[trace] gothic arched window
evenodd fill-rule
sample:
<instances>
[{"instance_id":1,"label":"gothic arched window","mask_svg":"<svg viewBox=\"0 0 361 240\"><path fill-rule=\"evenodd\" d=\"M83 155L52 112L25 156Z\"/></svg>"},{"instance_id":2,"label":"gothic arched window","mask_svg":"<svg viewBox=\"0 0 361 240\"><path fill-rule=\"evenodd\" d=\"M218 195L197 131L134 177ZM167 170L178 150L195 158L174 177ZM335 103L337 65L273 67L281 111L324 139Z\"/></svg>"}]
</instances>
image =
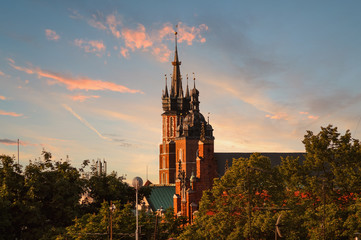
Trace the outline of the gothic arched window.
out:
<instances>
[{"instance_id":1,"label":"gothic arched window","mask_svg":"<svg viewBox=\"0 0 361 240\"><path fill-rule=\"evenodd\" d=\"M162 164L162 168L165 169L166 167L166 161L164 155L163 157L162 161L163 159Z\"/></svg>"}]
</instances>

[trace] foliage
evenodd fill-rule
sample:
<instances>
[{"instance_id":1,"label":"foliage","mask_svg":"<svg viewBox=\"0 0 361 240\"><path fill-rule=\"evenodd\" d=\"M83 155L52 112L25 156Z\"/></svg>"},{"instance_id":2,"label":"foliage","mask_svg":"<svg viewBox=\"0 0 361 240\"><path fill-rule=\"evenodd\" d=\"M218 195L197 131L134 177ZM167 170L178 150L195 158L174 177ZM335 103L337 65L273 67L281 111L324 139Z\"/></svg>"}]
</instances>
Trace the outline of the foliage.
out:
<instances>
[{"instance_id":1,"label":"foliage","mask_svg":"<svg viewBox=\"0 0 361 240\"><path fill-rule=\"evenodd\" d=\"M273 222L275 218L274 214L270 214L275 206L280 206L283 202L283 185L279 178L278 169L271 167L271 163L269 159L259 154L254 154L248 159L241 158L234 160L232 165L221 179L216 180L212 189L204 192L200 205L200 209L194 224L188 227L179 239L244 239L249 236L251 227L251 233L253 238L262 239L266 239L274 237L274 226Z\"/></svg>"},{"instance_id":2,"label":"foliage","mask_svg":"<svg viewBox=\"0 0 361 240\"><path fill-rule=\"evenodd\" d=\"M109 205L106 201L104 201L99 212L91 214L89 213L84 215L80 218L75 219L72 226L67 227L66 233L58 236L57 240L70 239L79 240L104 239L108 239L110 235L110 223L112 224L113 239L134 239L134 237L136 226L136 220L133 208L130 204L122 205L120 201L113 202L115 206L115 210L111 212ZM156 239L168 239L179 235L182 230L181 225L185 224L185 217L177 218L175 217L172 209L168 209L162 218L152 213L148 213L142 210L139 213L140 239L154 239L154 234L156 234ZM157 224L157 232L154 230ZM110 222L110 215L112 217Z\"/></svg>"},{"instance_id":3,"label":"foliage","mask_svg":"<svg viewBox=\"0 0 361 240\"><path fill-rule=\"evenodd\" d=\"M92 204L93 209L99 209L103 201L107 201L109 205L110 201L119 201L123 207L123 205L130 202L135 203L135 189L124 182L122 178L117 176L117 172L113 172L108 175L102 174L98 175L98 174L93 175L86 184L90 197L94 199ZM139 191L139 200L143 199L144 196L150 196L150 187L142 187Z\"/></svg>"},{"instance_id":4,"label":"foliage","mask_svg":"<svg viewBox=\"0 0 361 240\"><path fill-rule=\"evenodd\" d=\"M32 161L25 167L24 171L21 170L21 166L15 163L13 158L4 155L0 156L1 163L0 168L0 239L54 239L56 236L65 231L65 228L73 224L73 219L80 219L85 213L96 213L100 211L101 204L104 200L108 202L118 200L119 202L119 209L123 208L126 203L135 203L135 190L126 183L114 173L107 175L94 175L88 180L80 177L80 172L83 172L88 163L86 161L79 170L74 167L67 161L56 161L52 160L52 154L43 150L43 159ZM94 199L94 204L88 205L79 203L81 195L89 192ZM140 192L140 200L144 196L150 194L149 188L143 188Z\"/></svg>"},{"instance_id":5,"label":"foliage","mask_svg":"<svg viewBox=\"0 0 361 240\"><path fill-rule=\"evenodd\" d=\"M289 157L283 158L280 166L271 167L269 159L254 153L249 159L234 159L232 166L221 179L216 180L212 189L205 192L200 203L200 210L194 224L186 228L180 239L249 239L250 229L253 239L273 239L277 217L282 213L280 230L286 239L351 239L355 232L360 232L361 228L361 149L359 141L352 138L349 130L342 136L335 126L322 127L319 134L308 131L303 140L306 152L305 159ZM251 213L249 218L249 206L251 206Z\"/></svg>"}]
</instances>

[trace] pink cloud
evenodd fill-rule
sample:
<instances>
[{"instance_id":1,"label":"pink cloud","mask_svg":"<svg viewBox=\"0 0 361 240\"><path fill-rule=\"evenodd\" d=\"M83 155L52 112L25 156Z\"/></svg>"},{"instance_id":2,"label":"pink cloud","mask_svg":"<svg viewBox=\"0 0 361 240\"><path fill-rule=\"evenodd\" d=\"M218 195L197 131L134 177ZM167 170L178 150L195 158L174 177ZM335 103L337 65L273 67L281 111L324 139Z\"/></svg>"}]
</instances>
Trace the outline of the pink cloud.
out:
<instances>
[{"instance_id":1,"label":"pink cloud","mask_svg":"<svg viewBox=\"0 0 361 240\"><path fill-rule=\"evenodd\" d=\"M138 26L136 30L125 28L123 29L121 34L125 42L126 47L127 47L134 51L135 49L139 49L141 48L145 49L153 45L152 41L146 32L145 28L142 24L138 24Z\"/></svg>"},{"instance_id":2,"label":"pink cloud","mask_svg":"<svg viewBox=\"0 0 361 240\"><path fill-rule=\"evenodd\" d=\"M5 75L1 70L0 72L0 76L5 76Z\"/></svg>"},{"instance_id":3,"label":"pink cloud","mask_svg":"<svg viewBox=\"0 0 361 240\"><path fill-rule=\"evenodd\" d=\"M54 31L50 29L45 29L45 34L48 40L52 40L56 41L60 39L60 36Z\"/></svg>"},{"instance_id":4,"label":"pink cloud","mask_svg":"<svg viewBox=\"0 0 361 240\"><path fill-rule=\"evenodd\" d=\"M0 95L0 100L6 100L6 97Z\"/></svg>"},{"instance_id":5,"label":"pink cloud","mask_svg":"<svg viewBox=\"0 0 361 240\"><path fill-rule=\"evenodd\" d=\"M95 53L99 56L106 50L106 46L103 43L103 41L99 41L93 40L87 41L80 39L75 39L74 42L75 45L83 49L84 49L85 52L90 53Z\"/></svg>"},{"instance_id":6,"label":"pink cloud","mask_svg":"<svg viewBox=\"0 0 361 240\"><path fill-rule=\"evenodd\" d=\"M36 74L40 78L44 77L55 81L47 83L52 84L61 84L65 85L67 89L72 90L78 89L83 90L106 90L124 93L124 92L131 93L143 93L139 90L130 89L122 85L115 84L115 83L98 80L94 80L86 77L74 77L58 73L56 73L40 69L41 68L29 68L17 66L10 62L9 64L15 69L22 71L28 74Z\"/></svg>"},{"instance_id":7,"label":"pink cloud","mask_svg":"<svg viewBox=\"0 0 361 240\"><path fill-rule=\"evenodd\" d=\"M273 115L267 114L266 117L271 119L282 120L280 119L285 120L289 119L288 118L288 115L285 113L278 113Z\"/></svg>"},{"instance_id":8,"label":"pink cloud","mask_svg":"<svg viewBox=\"0 0 361 240\"><path fill-rule=\"evenodd\" d=\"M121 52L121 54L124 58L128 58L129 56L129 50L126 48L121 47L120 54Z\"/></svg>"},{"instance_id":9,"label":"pink cloud","mask_svg":"<svg viewBox=\"0 0 361 240\"><path fill-rule=\"evenodd\" d=\"M310 113L306 112L299 112L299 114L304 115L308 115Z\"/></svg>"},{"instance_id":10,"label":"pink cloud","mask_svg":"<svg viewBox=\"0 0 361 240\"><path fill-rule=\"evenodd\" d=\"M101 96L93 95L89 96L83 95L77 95L73 96L68 96L74 101L76 101L83 102L88 99L93 98L98 98Z\"/></svg>"},{"instance_id":11,"label":"pink cloud","mask_svg":"<svg viewBox=\"0 0 361 240\"><path fill-rule=\"evenodd\" d=\"M184 24L180 22L178 25L179 26L178 31L178 38L179 42L181 42L186 41L188 45L192 45L193 41L198 41L202 43L206 42L206 38L202 37L201 33L206 31L208 30L208 26L204 24L202 24L197 27L193 26L191 27Z\"/></svg>"},{"instance_id":12,"label":"pink cloud","mask_svg":"<svg viewBox=\"0 0 361 240\"><path fill-rule=\"evenodd\" d=\"M316 120L320 117L318 116L317 116L309 115L308 118L314 120Z\"/></svg>"},{"instance_id":13,"label":"pink cloud","mask_svg":"<svg viewBox=\"0 0 361 240\"><path fill-rule=\"evenodd\" d=\"M162 44L158 46L160 47L154 47L152 53L153 55L157 57L158 60L162 62L166 62L168 61L170 56L171 56L171 52L166 45Z\"/></svg>"},{"instance_id":14,"label":"pink cloud","mask_svg":"<svg viewBox=\"0 0 361 240\"><path fill-rule=\"evenodd\" d=\"M23 116L23 114L19 114L14 112L6 112L2 110L0 110L0 115L10 116L17 117Z\"/></svg>"},{"instance_id":15,"label":"pink cloud","mask_svg":"<svg viewBox=\"0 0 361 240\"><path fill-rule=\"evenodd\" d=\"M113 35L117 38L120 38L121 36L121 34L118 29L117 31L117 26L121 24L121 23L117 18L115 15L111 14L112 15L108 15L106 19L106 23L108 24L109 29Z\"/></svg>"},{"instance_id":16,"label":"pink cloud","mask_svg":"<svg viewBox=\"0 0 361 240\"><path fill-rule=\"evenodd\" d=\"M126 27L121 19L123 17L116 14L110 14L105 17L99 12L97 14L93 14L89 20L79 14L76 10L71 17L85 19L88 24L96 28L109 31L115 38L120 39L124 41L124 47L120 47L120 54L125 58L129 58L129 51L143 50L149 50L160 62L168 61L171 53L164 41L173 41L175 29L173 25L169 22L165 23L159 28L150 30L145 28L143 24L138 23L136 28ZM178 43L186 42L189 46L196 42L205 43L206 39L202 34L208 30L208 26L205 24L201 24L197 26L189 26L179 21L177 30L178 34Z\"/></svg>"}]
</instances>

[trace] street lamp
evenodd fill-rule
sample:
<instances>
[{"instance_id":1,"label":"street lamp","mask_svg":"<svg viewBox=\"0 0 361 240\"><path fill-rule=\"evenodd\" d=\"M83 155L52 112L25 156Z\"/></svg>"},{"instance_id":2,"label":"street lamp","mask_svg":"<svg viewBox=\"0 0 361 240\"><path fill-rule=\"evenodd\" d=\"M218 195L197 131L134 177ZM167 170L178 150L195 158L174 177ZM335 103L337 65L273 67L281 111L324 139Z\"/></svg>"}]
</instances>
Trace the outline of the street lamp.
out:
<instances>
[{"instance_id":1,"label":"street lamp","mask_svg":"<svg viewBox=\"0 0 361 240\"><path fill-rule=\"evenodd\" d=\"M136 211L136 233L135 231L136 240L138 240L138 228L139 230L138 223L138 206L137 208L138 200L138 191L141 186L142 188L143 182L143 180L139 177L135 177L132 182L133 187L136 189L136 205L135 203Z\"/></svg>"},{"instance_id":2,"label":"street lamp","mask_svg":"<svg viewBox=\"0 0 361 240\"><path fill-rule=\"evenodd\" d=\"M112 215L116 208L116 207L112 202L112 200L110 205L112 206L109 207L110 213L110 240L112 240L112 234L113 236L112 229Z\"/></svg>"}]
</instances>

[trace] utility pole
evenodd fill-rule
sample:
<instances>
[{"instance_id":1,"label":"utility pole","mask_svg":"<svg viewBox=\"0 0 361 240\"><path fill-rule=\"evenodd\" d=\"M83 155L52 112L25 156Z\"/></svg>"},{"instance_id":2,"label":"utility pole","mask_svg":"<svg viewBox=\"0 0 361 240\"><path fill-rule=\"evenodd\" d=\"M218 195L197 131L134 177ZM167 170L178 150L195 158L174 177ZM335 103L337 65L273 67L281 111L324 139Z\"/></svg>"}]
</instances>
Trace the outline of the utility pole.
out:
<instances>
[{"instance_id":1,"label":"utility pole","mask_svg":"<svg viewBox=\"0 0 361 240\"><path fill-rule=\"evenodd\" d=\"M17 143L18 147L18 166L19 164L19 147L20 143L19 142L19 138L17 142L18 144Z\"/></svg>"}]
</instances>

